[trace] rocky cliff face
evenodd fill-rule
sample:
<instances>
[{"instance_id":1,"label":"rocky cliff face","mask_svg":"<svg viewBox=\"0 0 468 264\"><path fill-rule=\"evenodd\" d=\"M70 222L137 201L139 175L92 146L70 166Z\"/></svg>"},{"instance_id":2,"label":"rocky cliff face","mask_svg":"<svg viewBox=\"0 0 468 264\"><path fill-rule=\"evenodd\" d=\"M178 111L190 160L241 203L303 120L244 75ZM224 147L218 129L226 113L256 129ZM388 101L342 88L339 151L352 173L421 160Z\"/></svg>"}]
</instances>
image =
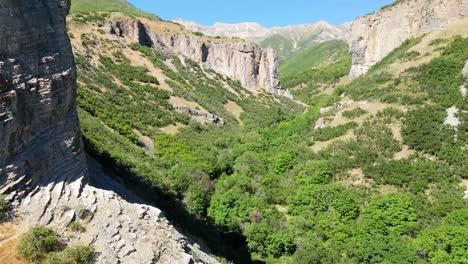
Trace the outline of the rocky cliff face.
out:
<instances>
[{"instance_id":1,"label":"rocky cliff face","mask_svg":"<svg viewBox=\"0 0 468 264\"><path fill-rule=\"evenodd\" d=\"M64 22L68 6L61 7L56 0L43 1L9 0L1 2L0 31L0 122L0 185L3 191L11 190L22 191L30 190L42 182L68 175L85 175L86 169L75 107L75 82L76 76L73 58L67 36L64 30Z\"/></svg>"},{"instance_id":2,"label":"rocky cliff face","mask_svg":"<svg viewBox=\"0 0 468 264\"><path fill-rule=\"evenodd\" d=\"M234 80L238 80L243 87L250 89L262 88L270 93L291 98L293 98L288 91L281 89L278 76L278 62L276 54L273 49L263 49L255 44L240 42L208 41L199 36L188 34L156 34L152 32L150 28L141 21L131 20L115 20L110 23L109 29L111 33L124 37L125 36L141 44L185 57L201 63L205 66Z\"/></svg>"},{"instance_id":3,"label":"rocky cliff face","mask_svg":"<svg viewBox=\"0 0 468 264\"><path fill-rule=\"evenodd\" d=\"M15 216L25 232L31 225L41 224L50 226L66 237L68 223L79 220L87 231L67 239L69 243L93 244L97 252L95 257L96 263L193 263L192 250L205 263L218 263L196 248L166 220L158 209L140 204L138 198L129 202L116 193L117 186L103 174L97 165L89 168L83 150L75 107L76 77L74 62L68 37L65 31L65 20L69 7L69 1L49 0L3 0L0 4L0 193L7 193L15 208ZM102 182L98 187L89 186L89 178Z\"/></svg>"},{"instance_id":4,"label":"rocky cliff face","mask_svg":"<svg viewBox=\"0 0 468 264\"><path fill-rule=\"evenodd\" d=\"M353 63L350 74L350 78L355 78L365 73L373 65L377 63L406 40L413 37L417 37L429 32L440 28L452 21L463 18L468 16L468 0L405 0L392 7L387 8L374 14L359 18L352 23L349 34L349 42Z\"/></svg>"}]
</instances>

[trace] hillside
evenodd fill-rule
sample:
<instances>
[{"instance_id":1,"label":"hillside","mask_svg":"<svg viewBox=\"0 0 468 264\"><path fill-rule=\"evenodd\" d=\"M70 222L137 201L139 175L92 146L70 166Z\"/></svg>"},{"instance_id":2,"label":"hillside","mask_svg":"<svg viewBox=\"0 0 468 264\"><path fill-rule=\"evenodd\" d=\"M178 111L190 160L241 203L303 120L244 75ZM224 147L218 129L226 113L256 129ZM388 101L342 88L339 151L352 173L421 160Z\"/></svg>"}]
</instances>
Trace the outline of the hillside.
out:
<instances>
[{"instance_id":1,"label":"hillside","mask_svg":"<svg viewBox=\"0 0 468 264\"><path fill-rule=\"evenodd\" d=\"M135 43L130 39L112 35L117 30L99 30L99 22L81 23L82 18L71 17L72 42L77 58L79 73L78 106L87 151L116 172L128 186L165 209L172 219L194 235L202 237L216 253L238 262L239 245L254 258L268 262L304 263L317 258L326 263L372 263L383 259L400 263L423 262L420 250L433 260L448 253L449 258L457 258L465 249L457 242L466 229L453 221L466 213L467 203L463 198L462 179L467 177L464 127L466 100L458 94L464 78L459 77L467 59L465 38L468 34L462 24L455 24L424 38L409 41L389 55L365 75L347 84L341 79L349 72L350 60L344 51L345 45L338 42L329 42L303 53L319 61L304 63L305 71L291 66L291 75L305 73L299 80L304 86L291 90L313 105L305 114L285 99L280 103L267 94L253 93L225 77L200 66L196 61L186 60L160 49L152 49ZM441 230L453 230L451 252L427 245ZM455 105L458 110L459 130L444 124L447 109ZM245 243L221 239L225 233L244 235ZM121 17L112 14L103 18L106 24ZM215 122L201 122L200 116L214 117ZM434 134L426 134L430 127L435 128ZM399 252L381 255L377 252Z\"/></svg>"},{"instance_id":2,"label":"hillside","mask_svg":"<svg viewBox=\"0 0 468 264\"><path fill-rule=\"evenodd\" d=\"M209 64L189 58L195 53L186 53L175 46L159 46L153 49L145 45L145 38L134 38L126 32L135 32L132 27L137 21L121 14L109 13L85 14L73 14L68 18L72 44L78 69L78 109L86 150L101 162L112 168L119 168L118 174L123 174L123 180L138 193L166 211L172 219L184 228L185 232L202 238L216 253L245 262L242 246L229 241L221 242L224 229L215 228L205 221L207 204L215 180L232 169L228 161L231 146L240 140L244 132L255 138L257 129L270 127L280 120L289 119L305 108L285 98L273 96L261 88L248 89L239 83L209 68ZM140 36L155 34L151 39L160 38L159 43L167 36L174 38L189 38L192 43L197 44L204 38L179 29L170 22L142 20L149 31L139 31ZM222 51L222 40L218 39L211 45L217 45L218 53ZM247 68L247 64L233 64L229 67ZM224 49L228 51L236 43L228 42Z\"/></svg>"},{"instance_id":3,"label":"hillside","mask_svg":"<svg viewBox=\"0 0 468 264\"><path fill-rule=\"evenodd\" d=\"M316 104L318 99L328 96L333 92L336 85L341 84L347 81L347 76L351 66L351 59L348 53L348 45L341 41L334 40L319 44L313 47L309 48L285 61L280 66L280 79L282 86L290 90L294 97L310 105Z\"/></svg>"},{"instance_id":4,"label":"hillside","mask_svg":"<svg viewBox=\"0 0 468 264\"><path fill-rule=\"evenodd\" d=\"M341 41L335 40L331 40L333 41L328 41L305 50L292 57L291 57L284 61L280 65L280 72L282 75L286 75L294 73L298 73L309 70L313 68L318 68L328 66L334 63L344 57L348 57L348 47L346 43Z\"/></svg>"},{"instance_id":5,"label":"hillside","mask_svg":"<svg viewBox=\"0 0 468 264\"><path fill-rule=\"evenodd\" d=\"M75 13L79 12L83 13L95 11L106 12L119 12L138 17L144 17L152 19L159 19L158 17L152 14L148 13L136 8L132 5L126 0L72 0L71 3L71 7L70 12Z\"/></svg>"}]
</instances>

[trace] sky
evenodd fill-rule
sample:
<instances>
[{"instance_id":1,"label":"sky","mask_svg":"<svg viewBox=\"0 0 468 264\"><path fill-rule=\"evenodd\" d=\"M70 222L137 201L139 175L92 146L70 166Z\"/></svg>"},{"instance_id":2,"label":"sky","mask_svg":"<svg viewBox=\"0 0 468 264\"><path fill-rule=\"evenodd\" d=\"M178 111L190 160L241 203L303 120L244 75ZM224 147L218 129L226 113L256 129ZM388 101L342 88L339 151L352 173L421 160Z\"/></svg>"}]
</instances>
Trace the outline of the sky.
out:
<instances>
[{"instance_id":1,"label":"sky","mask_svg":"<svg viewBox=\"0 0 468 264\"><path fill-rule=\"evenodd\" d=\"M396 0L223 0L129 0L130 3L141 9L155 14L166 20L171 20L175 18L181 18L209 26L217 22L231 23L248 22L256 22L267 27L309 23L324 20L336 25L351 21L358 17L377 10L384 5L394 2Z\"/></svg>"}]
</instances>

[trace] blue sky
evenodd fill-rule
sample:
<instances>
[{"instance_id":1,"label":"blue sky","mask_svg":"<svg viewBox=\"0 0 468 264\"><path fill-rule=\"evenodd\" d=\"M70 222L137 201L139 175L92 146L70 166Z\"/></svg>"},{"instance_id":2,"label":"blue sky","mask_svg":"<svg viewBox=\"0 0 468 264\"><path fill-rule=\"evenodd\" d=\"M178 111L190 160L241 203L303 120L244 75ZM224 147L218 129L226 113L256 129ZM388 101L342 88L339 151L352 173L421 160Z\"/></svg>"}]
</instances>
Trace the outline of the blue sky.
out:
<instances>
[{"instance_id":1,"label":"blue sky","mask_svg":"<svg viewBox=\"0 0 468 264\"><path fill-rule=\"evenodd\" d=\"M176 18L181 18L197 22L206 25L211 25L216 22L234 23L243 22L256 22L268 27L307 23L324 20L336 25L352 20L357 17L379 9L382 6L394 2L394 0L223 0L128 0L135 6L146 11L154 13L164 19L169 20Z\"/></svg>"}]
</instances>

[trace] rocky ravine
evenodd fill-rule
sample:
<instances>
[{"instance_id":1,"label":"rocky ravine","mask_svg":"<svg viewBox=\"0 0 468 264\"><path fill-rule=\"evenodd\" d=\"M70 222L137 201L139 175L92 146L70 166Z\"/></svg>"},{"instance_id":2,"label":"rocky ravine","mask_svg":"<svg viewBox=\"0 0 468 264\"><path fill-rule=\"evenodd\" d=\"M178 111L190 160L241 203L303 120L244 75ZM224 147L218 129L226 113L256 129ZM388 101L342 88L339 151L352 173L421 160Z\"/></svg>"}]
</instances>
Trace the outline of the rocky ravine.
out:
<instances>
[{"instance_id":1,"label":"rocky ravine","mask_svg":"<svg viewBox=\"0 0 468 264\"><path fill-rule=\"evenodd\" d=\"M288 91L281 88L278 75L278 62L276 54L273 49L263 49L255 44L239 42L207 41L198 36L190 34L156 34L152 32L149 26L138 20L126 19L112 21L109 26L110 32L122 37L127 37L141 44L185 57L201 63L205 66L232 79L240 82L242 86L248 89L256 89L261 88L272 94L287 97L292 99L292 95Z\"/></svg>"},{"instance_id":2,"label":"rocky ravine","mask_svg":"<svg viewBox=\"0 0 468 264\"><path fill-rule=\"evenodd\" d=\"M350 77L353 79L367 72L369 68L381 60L393 50L398 47L406 40L413 37L417 37L429 32L440 28L452 21L468 17L468 0L402 0L401 3L368 16L358 18L352 24L349 33L349 39L350 51L353 63L351 68Z\"/></svg>"},{"instance_id":3,"label":"rocky ravine","mask_svg":"<svg viewBox=\"0 0 468 264\"><path fill-rule=\"evenodd\" d=\"M0 7L0 193L7 193L15 208L15 215L24 231L36 224L48 225L66 237L66 225L71 221L81 221L87 231L67 240L71 243L93 244L97 250L96 263L194 263L191 252L195 252L200 263L218 263L202 252L172 226L156 208L126 201L114 191L112 181L108 179L106 184L100 184L108 190L89 185L90 180L97 175L100 182L105 178L98 166L88 167L81 140L75 107L76 77L74 62L68 38L65 32L65 20L69 7L69 1L49 0L3 0Z\"/></svg>"}]
</instances>

